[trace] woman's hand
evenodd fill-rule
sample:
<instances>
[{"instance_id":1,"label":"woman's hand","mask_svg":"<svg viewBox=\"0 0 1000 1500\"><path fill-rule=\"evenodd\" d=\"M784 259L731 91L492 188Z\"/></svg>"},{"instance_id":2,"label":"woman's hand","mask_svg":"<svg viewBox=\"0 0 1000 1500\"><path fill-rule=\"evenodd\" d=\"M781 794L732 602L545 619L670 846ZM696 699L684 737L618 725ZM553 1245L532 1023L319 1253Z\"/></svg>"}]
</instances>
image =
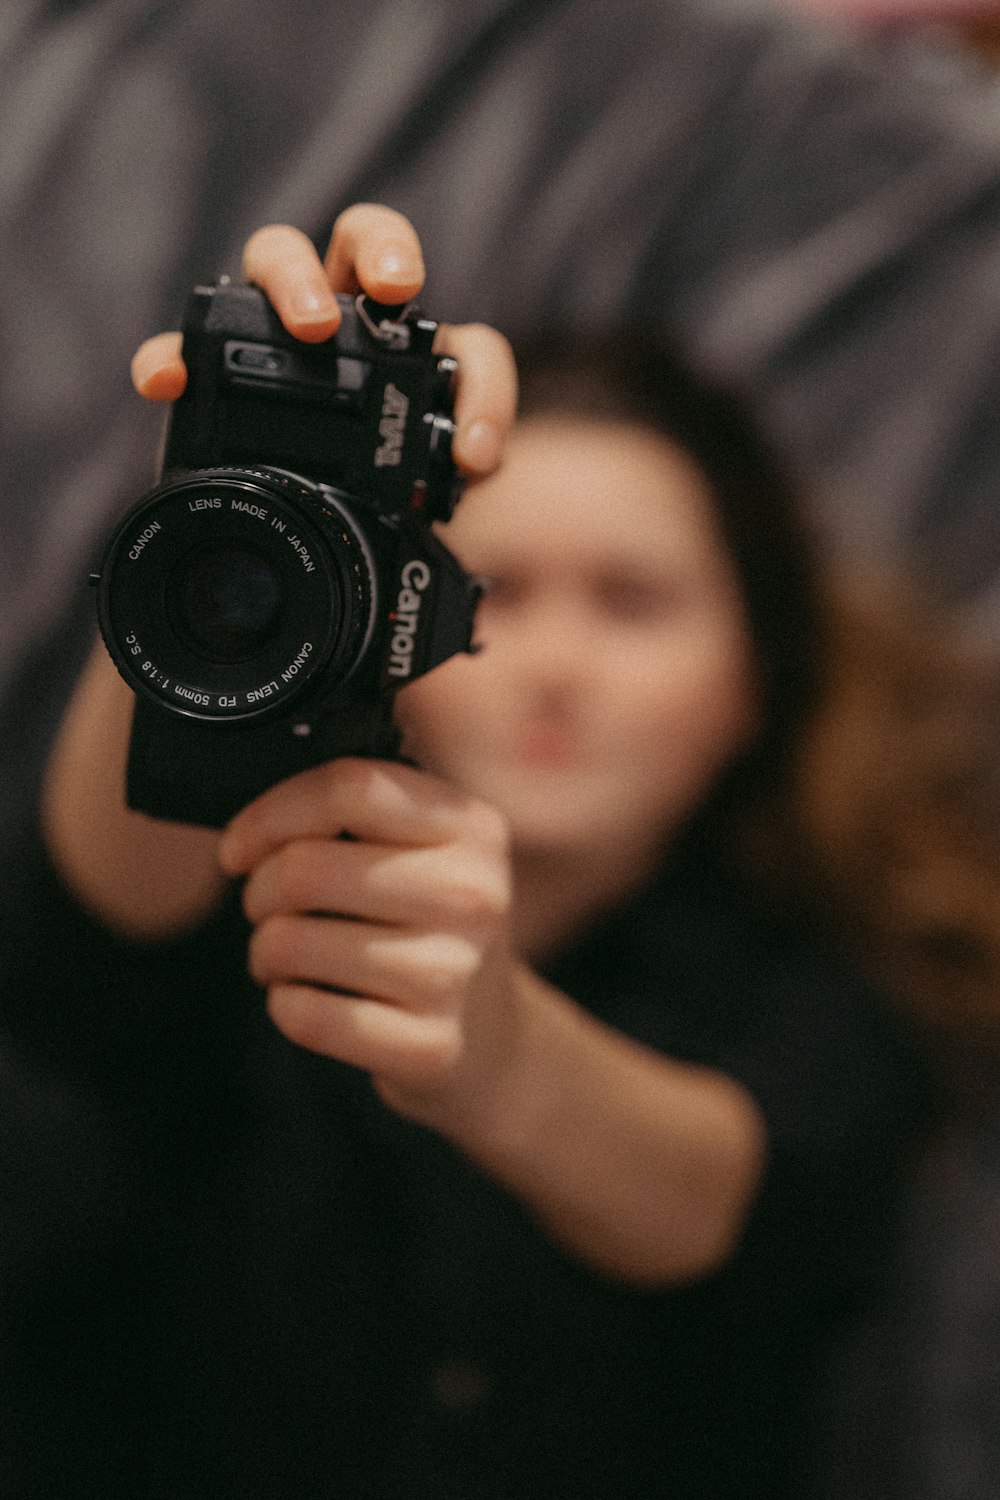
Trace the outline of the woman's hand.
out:
<instances>
[{"instance_id":1,"label":"woman's hand","mask_svg":"<svg viewBox=\"0 0 1000 1500\"><path fill-rule=\"evenodd\" d=\"M390 304L410 301L423 287L424 269L419 240L411 224L399 213L382 205L362 204L347 209L336 221L325 260L321 261L309 239L297 229L282 225L264 227L253 234L243 250L243 274L265 292L289 333L307 342L319 342L334 335L341 318L335 293L363 291L376 300ZM459 360L454 416L456 427L452 450L456 463L471 478L483 477L496 469L516 408L516 375L511 349L502 335L485 325L439 326L434 350ZM141 395L156 401L173 401L183 392L186 380L179 333L162 333L142 344L132 362L133 382Z\"/></svg>"},{"instance_id":2,"label":"woman's hand","mask_svg":"<svg viewBox=\"0 0 1000 1500\"><path fill-rule=\"evenodd\" d=\"M270 1017L293 1042L367 1070L384 1101L402 1114L441 1133L509 1188L578 1256L616 1277L654 1285L684 1280L715 1268L731 1251L761 1176L764 1130L753 1101L729 1079L652 1053L596 1021L509 956L510 868L504 824L497 813L410 766L344 759L303 773L271 789L236 816L222 836L220 859L231 876L247 875L243 904L253 925L249 970L267 988Z\"/></svg>"},{"instance_id":3,"label":"woman's hand","mask_svg":"<svg viewBox=\"0 0 1000 1500\"><path fill-rule=\"evenodd\" d=\"M247 876L244 907L254 927L249 960L252 977L268 990L268 1012L281 1031L296 1043L367 1070L385 1101L401 1112L459 1139L473 1135L513 1049L515 990L507 943L511 882L505 825L498 814L425 773L399 764L344 759L311 769L271 789L235 817L222 837L220 859L230 876Z\"/></svg>"},{"instance_id":4,"label":"woman's hand","mask_svg":"<svg viewBox=\"0 0 1000 1500\"><path fill-rule=\"evenodd\" d=\"M226 874L248 876L244 904L255 929L250 951L250 972L267 989L270 1014L283 1032L301 1045L364 1068L392 1106L442 1130L455 1130L464 1111L478 1108L508 1040L504 1026L513 1007L506 937L511 881L505 830L498 815L418 771L397 765L343 759L303 773L269 791L232 821L219 853ZM270 226L255 233L244 248L243 273L263 289L290 333L311 343L331 337L341 321L335 293L363 291L384 304L407 302L420 291L425 276L419 240L410 222L391 209L365 203L340 215L323 262L306 236L287 226ZM516 408L516 374L509 344L486 326L440 327L434 349L458 360L452 452L457 464L473 479L495 469ZM164 334L144 345L134 358L133 375L138 391L152 399L175 400L186 383L179 334Z\"/></svg>"},{"instance_id":5,"label":"woman's hand","mask_svg":"<svg viewBox=\"0 0 1000 1500\"><path fill-rule=\"evenodd\" d=\"M77 898L111 928L143 941L178 934L200 924L219 902L225 887L217 861L217 837L212 831L149 819L127 809L123 794L134 698L99 644L63 722L49 764L43 802L45 836L55 864ZM419 241L411 225L393 210L362 204L345 212L338 221L324 262L301 232L281 225L255 232L244 250L244 270L271 298L289 332L311 342L331 336L341 316L334 292L361 289L380 301L399 302L419 292L424 274ZM473 479L495 468L516 407L516 378L512 353L503 337L487 327L440 327L437 347L459 360L454 413L457 429L451 448L458 465ZM169 401L181 395L186 379L179 334L162 334L143 345L134 358L133 373L138 391L151 399Z\"/></svg>"}]
</instances>

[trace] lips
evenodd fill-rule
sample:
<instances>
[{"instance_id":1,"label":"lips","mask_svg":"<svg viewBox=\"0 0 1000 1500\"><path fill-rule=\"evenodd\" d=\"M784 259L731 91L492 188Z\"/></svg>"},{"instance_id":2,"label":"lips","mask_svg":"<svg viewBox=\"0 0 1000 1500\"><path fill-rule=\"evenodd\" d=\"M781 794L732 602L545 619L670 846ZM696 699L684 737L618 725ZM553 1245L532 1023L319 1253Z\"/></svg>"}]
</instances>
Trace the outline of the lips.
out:
<instances>
[{"instance_id":1,"label":"lips","mask_svg":"<svg viewBox=\"0 0 1000 1500\"><path fill-rule=\"evenodd\" d=\"M522 764L540 769L563 769L578 766L580 759L578 739L565 724L539 723L530 726L516 741L516 757Z\"/></svg>"}]
</instances>

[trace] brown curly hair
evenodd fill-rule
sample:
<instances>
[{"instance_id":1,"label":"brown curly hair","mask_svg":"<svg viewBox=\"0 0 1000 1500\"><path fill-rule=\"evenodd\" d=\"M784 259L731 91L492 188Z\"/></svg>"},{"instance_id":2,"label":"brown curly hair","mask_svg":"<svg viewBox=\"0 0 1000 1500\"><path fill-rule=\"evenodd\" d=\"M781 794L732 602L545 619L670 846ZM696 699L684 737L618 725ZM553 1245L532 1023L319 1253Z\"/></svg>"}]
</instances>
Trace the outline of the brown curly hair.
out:
<instances>
[{"instance_id":1,"label":"brown curly hair","mask_svg":"<svg viewBox=\"0 0 1000 1500\"><path fill-rule=\"evenodd\" d=\"M837 577L827 583L824 684L813 713L804 723L793 767L769 814L770 831L757 829L756 849L788 892L798 883L828 905L872 972L921 1022L943 1036L1000 1042L1000 831L995 794L1000 738L1000 667L984 652L977 649L943 609L901 578Z\"/></svg>"}]
</instances>

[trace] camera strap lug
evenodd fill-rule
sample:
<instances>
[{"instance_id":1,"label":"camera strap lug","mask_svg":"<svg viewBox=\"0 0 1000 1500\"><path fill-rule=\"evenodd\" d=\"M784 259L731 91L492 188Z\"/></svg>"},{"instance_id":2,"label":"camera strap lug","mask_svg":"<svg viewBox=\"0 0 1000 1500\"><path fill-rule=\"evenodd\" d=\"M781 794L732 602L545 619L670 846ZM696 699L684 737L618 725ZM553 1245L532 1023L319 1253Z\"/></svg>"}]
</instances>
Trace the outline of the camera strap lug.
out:
<instances>
[{"instance_id":1,"label":"camera strap lug","mask_svg":"<svg viewBox=\"0 0 1000 1500\"><path fill-rule=\"evenodd\" d=\"M371 335L389 348L395 350L407 350L410 344L411 332L407 319L413 306L412 302L392 305L379 303L360 293L355 301L358 316Z\"/></svg>"}]
</instances>

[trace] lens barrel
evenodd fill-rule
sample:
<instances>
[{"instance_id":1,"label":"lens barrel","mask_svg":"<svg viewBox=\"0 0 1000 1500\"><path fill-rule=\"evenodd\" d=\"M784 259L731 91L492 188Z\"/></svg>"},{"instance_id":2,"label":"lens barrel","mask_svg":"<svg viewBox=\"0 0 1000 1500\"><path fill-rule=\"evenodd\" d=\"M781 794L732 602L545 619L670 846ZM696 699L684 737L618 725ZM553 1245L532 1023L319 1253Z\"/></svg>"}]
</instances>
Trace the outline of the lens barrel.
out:
<instances>
[{"instance_id":1,"label":"lens barrel","mask_svg":"<svg viewBox=\"0 0 1000 1500\"><path fill-rule=\"evenodd\" d=\"M332 492L278 471L227 469L196 472L156 488L129 513L111 540L99 574L98 613L103 637L119 671L136 691L177 713L216 722L240 722L273 714L287 708L321 673L325 683L348 677L361 656L373 628L376 580L367 544L350 511Z\"/></svg>"}]
</instances>

